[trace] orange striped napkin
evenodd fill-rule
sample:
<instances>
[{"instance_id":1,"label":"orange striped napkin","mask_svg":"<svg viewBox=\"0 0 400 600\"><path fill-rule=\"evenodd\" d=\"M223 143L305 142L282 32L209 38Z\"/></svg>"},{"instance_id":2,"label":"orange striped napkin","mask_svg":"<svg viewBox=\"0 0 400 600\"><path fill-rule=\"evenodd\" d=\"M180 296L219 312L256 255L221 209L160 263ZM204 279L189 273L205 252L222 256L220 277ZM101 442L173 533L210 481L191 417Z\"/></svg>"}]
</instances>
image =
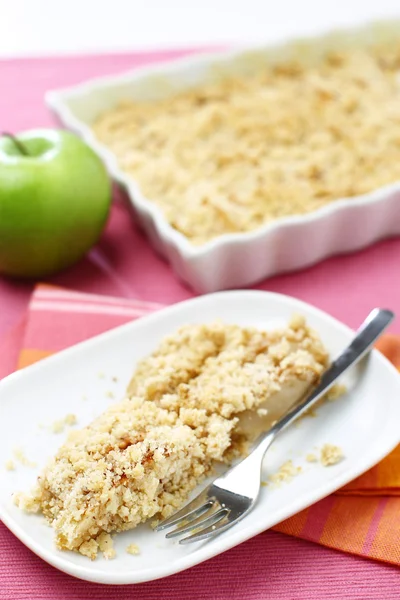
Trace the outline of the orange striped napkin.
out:
<instances>
[{"instance_id":1,"label":"orange striped napkin","mask_svg":"<svg viewBox=\"0 0 400 600\"><path fill-rule=\"evenodd\" d=\"M378 465L337 492L273 528L278 531L347 552L370 558L400 565L400 446ZM36 289L30 303L18 365L19 369L55 352L116 326L161 308L160 304L69 291L40 284ZM400 337L386 334L379 343L379 349L400 369Z\"/></svg>"}]
</instances>

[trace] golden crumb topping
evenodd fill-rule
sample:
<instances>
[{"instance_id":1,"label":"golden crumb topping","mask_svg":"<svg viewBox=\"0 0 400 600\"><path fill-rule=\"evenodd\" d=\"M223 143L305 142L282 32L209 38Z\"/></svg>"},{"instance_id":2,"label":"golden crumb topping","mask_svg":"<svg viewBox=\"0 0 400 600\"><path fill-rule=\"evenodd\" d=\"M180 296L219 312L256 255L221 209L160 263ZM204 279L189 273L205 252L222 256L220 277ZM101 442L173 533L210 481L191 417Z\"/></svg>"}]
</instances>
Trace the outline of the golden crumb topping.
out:
<instances>
[{"instance_id":1,"label":"golden crumb topping","mask_svg":"<svg viewBox=\"0 0 400 600\"><path fill-rule=\"evenodd\" d=\"M104 558L108 560L114 558L116 554L111 536L103 531L96 539L98 546L99 551L103 553ZM97 550L96 553L97 555Z\"/></svg>"},{"instance_id":2,"label":"golden crumb topping","mask_svg":"<svg viewBox=\"0 0 400 600\"><path fill-rule=\"evenodd\" d=\"M202 244L221 234L250 231L276 219L314 211L338 199L358 196L400 179L400 45L399 41L388 44L321 52L319 58L307 62L292 59L262 67L256 64L251 75L226 78L152 102L126 101L101 115L92 126L96 137L114 153L122 170L137 180L145 196L160 208L171 225L195 244Z\"/></svg>"}]
</instances>

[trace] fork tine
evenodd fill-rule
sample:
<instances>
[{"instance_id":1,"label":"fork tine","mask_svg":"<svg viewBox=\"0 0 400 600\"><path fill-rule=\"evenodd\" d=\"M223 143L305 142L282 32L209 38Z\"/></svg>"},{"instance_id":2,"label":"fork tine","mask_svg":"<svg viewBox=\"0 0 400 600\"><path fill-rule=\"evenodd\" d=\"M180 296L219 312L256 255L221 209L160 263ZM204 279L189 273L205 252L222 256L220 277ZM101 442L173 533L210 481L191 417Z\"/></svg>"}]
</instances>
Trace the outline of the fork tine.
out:
<instances>
[{"instance_id":1,"label":"fork tine","mask_svg":"<svg viewBox=\"0 0 400 600\"><path fill-rule=\"evenodd\" d=\"M168 518L164 520L156 527L156 531L161 531L174 525L178 525L181 521L185 520L192 521L200 516L210 509L216 498L207 498L207 494L203 492L197 496L194 500L187 504L181 509L173 514Z\"/></svg>"},{"instance_id":2,"label":"fork tine","mask_svg":"<svg viewBox=\"0 0 400 600\"><path fill-rule=\"evenodd\" d=\"M179 541L180 544L185 544L200 540L205 539L219 532L221 528L215 526L225 519L229 515L230 511L228 508L221 508L210 516L206 518L199 523L193 528L188 527L187 530L194 529L195 533Z\"/></svg>"},{"instance_id":3,"label":"fork tine","mask_svg":"<svg viewBox=\"0 0 400 600\"><path fill-rule=\"evenodd\" d=\"M188 519L184 519L182 525L177 527L172 531L166 534L166 538L172 538L195 530L199 527L201 527L205 520L206 520L216 513L216 510L212 511L215 507L219 508L218 503L216 503L214 498L212 503L208 502L204 504L201 508L201 513L199 509L194 512L198 514L192 514L192 518Z\"/></svg>"}]
</instances>

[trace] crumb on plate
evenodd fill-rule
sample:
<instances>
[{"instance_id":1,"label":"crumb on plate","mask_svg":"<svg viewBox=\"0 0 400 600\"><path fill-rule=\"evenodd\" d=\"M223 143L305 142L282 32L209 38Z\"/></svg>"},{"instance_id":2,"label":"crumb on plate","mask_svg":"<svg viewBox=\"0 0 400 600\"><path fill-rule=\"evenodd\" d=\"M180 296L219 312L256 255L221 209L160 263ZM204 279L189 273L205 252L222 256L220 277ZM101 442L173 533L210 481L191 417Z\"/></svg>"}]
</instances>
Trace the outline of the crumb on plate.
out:
<instances>
[{"instance_id":1,"label":"crumb on plate","mask_svg":"<svg viewBox=\"0 0 400 600\"><path fill-rule=\"evenodd\" d=\"M306 455L306 461L312 463L317 462L317 457L314 453L310 453Z\"/></svg>"},{"instance_id":2,"label":"crumb on plate","mask_svg":"<svg viewBox=\"0 0 400 600\"><path fill-rule=\"evenodd\" d=\"M260 408L256 410L258 417L263 417L267 415L268 414L268 410L265 408Z\"/></svg>"},{"instance_id":3,"label":"crumb on plate","mask_svg":"<svg viewBox=\"0 0 400 600\"><path fill-rule=\"evenodd\" d=\"M140 549L138 545L133 543L129 545L128 545L126 549L126 551L128 554L135 555L139 555L140 553Z\"/></svg>"},{"instance_id":4,"label":"crumb on plate","mask_svg":"<svg viewBox=\"0 0 400 600\"><path fill-rule=\"evenodd\" d=\"M331 389L329 390L325 396L325 398L329 401L333 401L342 396L347 392L347 388L344 384L336 383L338 384L333 385Z\"/></svg>"},{"instance_id":5,"label":"crumb on plate","mask_svg":"<svg viewBox=\"0 0 400 600\"><path fill-rule=\"evenodd\" d=\"M298 465L298 467L294 466L293 461L289 460L282 464L277 472L273 474L269 477L269 481L274 482L272 483L279 484L285 482L290 482L294 477L300 473L302 469Z\"/></svg>"},{"instance_id":6,"label":"crumb on plate","mask_svg":"<svg viewBox=\"0 0 400 600\"><path fill-rule=\"evenodd\" d=\"M67 414L64 418L60 419L54 421L51 427L51 431L56 434L61 433L63 432L66 426L72 426L76 424L77 423L77 419L76 415L72 414Z\"/></svg>"},{"instance_id":7,"label":"crumb on plate","mask_svg":"<svg viewBox=\"0 0 400 600\"><path fill-rule=\"evenodd\" d=\"M344 456L343 452L341 448L335 445L330 444L326 443L322 448L320 454L320 461L323 466L328 466L333 465L341 461Z\"/></svg>"},{"instance_id":8,"label":"crumb on plate","mask_svg":"<svg viewBox=\"0 0 400 600\"><path fill-rule=\"evenodd\" d=\"M309 417L313 418L318 415L318 409L322 406L328 401L333 401L345 394L347 390L346 386L342 384L338 383L333 385L331 389L326 393L312 406L301 416L299 418L297 422L300 423L303 418Z\"/></svg>"},{"instance_id":9,"label":"crumb on plate","mask_svg":"<svg viewBox=\"0 0 400 600\"><path fill-rule=\"evenodd\" d=\"M29 459L28 459L23 450L21 447L16 447L14 450L14 457L24 466L30 467L33 468L37 466L37 463L34 462Z\"/></svg>"}]
</instances>

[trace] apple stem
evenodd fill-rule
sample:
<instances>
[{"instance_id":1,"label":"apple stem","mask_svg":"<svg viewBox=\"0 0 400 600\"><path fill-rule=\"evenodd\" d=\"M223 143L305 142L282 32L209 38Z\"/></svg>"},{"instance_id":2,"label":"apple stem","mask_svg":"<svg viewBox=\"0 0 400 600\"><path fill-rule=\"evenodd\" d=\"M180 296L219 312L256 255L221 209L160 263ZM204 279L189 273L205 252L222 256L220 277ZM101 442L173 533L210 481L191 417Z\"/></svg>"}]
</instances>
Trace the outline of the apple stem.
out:
<instances>
[{"instance_id":1,"label":"apple stem","mask_svg":"<svg viewBox=\"0 0 400 600\"><path fill-rule=\"evenodd\" d=\"M29 154L26 148L13 134L6 132L1 132L0 135L2 137L8 137L14 144L21 154L25 156L29 156Z\"/></svg>"}]
</instances>

